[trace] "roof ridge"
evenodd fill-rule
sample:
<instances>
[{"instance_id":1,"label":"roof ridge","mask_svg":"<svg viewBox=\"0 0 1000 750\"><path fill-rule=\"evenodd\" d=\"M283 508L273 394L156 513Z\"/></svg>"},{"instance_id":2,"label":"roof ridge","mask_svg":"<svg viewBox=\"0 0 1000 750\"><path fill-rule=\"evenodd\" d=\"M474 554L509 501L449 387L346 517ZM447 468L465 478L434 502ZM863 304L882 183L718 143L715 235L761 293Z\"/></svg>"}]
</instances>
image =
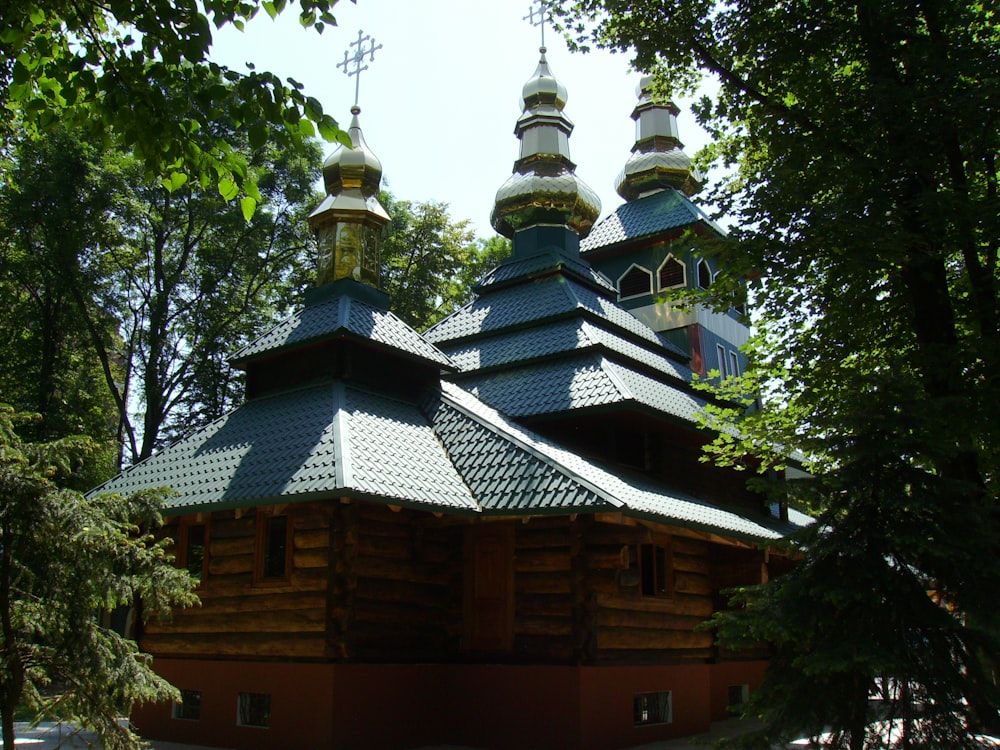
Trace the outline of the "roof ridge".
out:
<instances>
[{"instance_id":1,"label":"roof ridge","mask_svg":"<svg viewBox=\"0 0 1000 750\"><path fill-rule=\"evenodd\" d=\"M462 404L453 396L445 391L450 387L458 389L464 394L474 398L475 396L454 383L442 381L441 398L447 401L448 405L474 420L488 430L515 444L521 449L552 467L568 478L582 486L614 507L627 508L625 502L607 492L566 465L559 459L539 450L518 434L511 427L509 420L497 410L482 402L483 407L489 410L494 418L487 422L472 410ZM537 435L538 442L559 447L541 435ZM517 430L525 430L519 426Z\"/></svg>"},{"instance_id":2,"label":"roof ridge","mask_svg":"<svg viewBox=\"0 0 1000 750\"><path fill-rule=\"evenodd\" d=\"M351 487L353 483L353 473L350 465L352 454L350 448L348 431L349 421L346 417L345 411L346 403L346 384L342 381L334 381L332 389L333 413L331 417L331 423L335 455L334 469L335 473L335 486L341 489L346 489Z\"/></svg>"}]
</instances>

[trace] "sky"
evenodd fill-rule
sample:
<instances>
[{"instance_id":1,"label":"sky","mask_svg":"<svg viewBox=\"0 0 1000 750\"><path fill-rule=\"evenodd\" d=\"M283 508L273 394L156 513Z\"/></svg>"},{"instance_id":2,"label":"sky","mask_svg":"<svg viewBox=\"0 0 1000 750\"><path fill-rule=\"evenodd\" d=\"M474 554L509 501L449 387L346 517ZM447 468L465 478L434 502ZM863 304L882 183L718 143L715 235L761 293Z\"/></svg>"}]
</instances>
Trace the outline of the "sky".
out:
<instances>
[{"instance_id":1,"label":"sky","mask_svg":"<svg viewBox=\"0 0 1000 750\"><path fill-rule=\"evenodd\" d=\"M452 219L468 219L479 237L494 236L488 220L496 192L510 174L519 149L513 130L520 111L520 92L537 67L540 30L524 19L530 8L527 0L342 0L333 9L339 25L320 33L300 27L294 5L273 21L262 11L241 32L231 27L215 32L212 60L242 71L246 62L284 78L295 78L346 130L355 96L355 81L337 67L361 30L382 45L360 76L360 122L367 144L383 165L383 186L401 200L447 202ZM579 175L601 197L603 218L622 203L613 184L630 153L636 132L631 116L640 75L630 70L628 56L601 51L571 54L561 36L547 28L545 38L550 69L569 91L565 112L576 126L570 140L570 154ZM678 99L680 135L687 153L692 156L708 139L695 121L687 100ZM335 147L325 144L327 154Z\"/></svg>"}]
</instances>

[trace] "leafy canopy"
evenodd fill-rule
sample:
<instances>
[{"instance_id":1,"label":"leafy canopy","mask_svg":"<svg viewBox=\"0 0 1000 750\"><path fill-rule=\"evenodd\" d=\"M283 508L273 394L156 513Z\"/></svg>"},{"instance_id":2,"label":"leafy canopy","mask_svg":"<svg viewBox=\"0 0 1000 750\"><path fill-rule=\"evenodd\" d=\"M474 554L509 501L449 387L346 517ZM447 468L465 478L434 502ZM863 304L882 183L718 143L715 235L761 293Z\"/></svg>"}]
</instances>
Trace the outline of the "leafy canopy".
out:
<instances>
[{"instance_id":1,"label":"leafy canopy","mask_svg":"<svg viewBox=\"0 0 1000 750\"><path fill-rule=\"evenodd\" d=\"M284 82L267 71L239 72L209 61L213 30L231 24L240 29L262 9L272 17L286 9L286 0L227 0L127 3L78 3L65 0L9 0L0 11L0 111L6 112L3 123L19 122L31 132L45 131L57 124L87 134L92 141L108 140L133 151L151 174L160 176L172 190L192 179L204 188L214 184L227 201L244 192L246 213L261 198L243 155L211 125L225 116L246 133L253 149L269 143L277 148L295 150L317 133L327 140L350 142L317 100L306 95L295 80ZM300 0L297 7L302 26L320 31L337 22L331 12L336 0ZM185 92L181 98L170 92Z\"/></svg>"},{"instance_id":2,"label":"leafy canopy","mask_svg":"<svg viewBox=\"0 0 1000 750\"><path fill-rule=\"evenodd\" d=\"M776 655L767 683L750 708L767 720L765 743L832 729L829 743L857 748L884 745L885 737L871 729L868 693L883 688L894 697L883 704L883 717L903 720L905 742L967 743L976 726L997 724L998 698L989 670L1000 661L995 594L1000 588L996 538L1000 449L1000 341L998 169L1000 150L1000 22L992 5L958 0L762 3L706 0L581 0L566 3L566 24L587 42L632 51L637 68L656 71L665 89L690 89L706 74L718 84L718 94L703 98L695 111L716 142L699 156L704 164L725 167L709 198L737 223L728 243L717 250L726 269L719 292L752 278L758 335L748 350L754 365L743 390L760 389L766 408L747 414L719 409L708 418L737 427L714 445L715 459L738 466L781 467L792 448L803 452L815 476L776 488L804 502L819 515L817 524L800 540L801 564L790 574L739 596L746 608L721 618L723 636L735 642L751 637L769 645ZM918 714L932 704L940 714L932 721Z\"/></svg>"}]
</instances>

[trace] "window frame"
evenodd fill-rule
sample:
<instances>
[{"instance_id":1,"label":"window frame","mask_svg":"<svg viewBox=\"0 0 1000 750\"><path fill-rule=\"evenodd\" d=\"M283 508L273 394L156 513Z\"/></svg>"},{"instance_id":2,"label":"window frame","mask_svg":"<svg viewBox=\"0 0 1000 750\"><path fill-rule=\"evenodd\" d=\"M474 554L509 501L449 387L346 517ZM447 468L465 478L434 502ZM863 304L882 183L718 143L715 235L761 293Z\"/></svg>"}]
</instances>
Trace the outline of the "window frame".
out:
<instances>
[{"instance_id":1,"label":"window frame","mask_svg":"<svg viewBox=\"0 0 1000 750\"><path fill-rule=\"evenodd\" d=\"M632 263L618 278L616 282L616 287L619 301L637 298L653 294L655 280L653 272L647 268L636 263ZM646 276L648 280L648 285L645 291L639 293L624 295L621 289L621 281L635 269L643 272Z\"/></svg>"},{"instance_id":2,"label":"window frame","mask_svg":"<svg viewBox=\"0 0 1000 750\"><path fill-rule=\"evenodd\" d=\"M697 275L698 287L705 290L710 289L714 280L714 276L712 272L711 267L705 258L698 259L697 270ZM704 273L707 278L707 285L703 279L703 270L704 268Z\"/></svg>"},{"instance_id":3,"label":"window frame","mask_svg":"<svg viewBox=\"0 0 1000 750\"><path fill-rule=\"evenodd\" d=\"M668 725L673 723L672 690L638 692L633 694L633 727L640 727ZM648 706L641 706L645 701L666 695L665 706L665 716L660 715L659 711L646 720L640 717L641 712L650 710Z\"/></svg>"},{"instance_id":4,"label":"window frame","mask_svg":"<svg viewBox=\"0 0 1000 750\"><path fill-rule=\"evenodd\" d=\"M291 511L283 508L258 508L256 515L256 538L255 542L253 584L257 586L277 586L286 585L290 582L293 564L294 525ZM268 543L270 536L270 529L272 521L277 518L285 518L285 543L283 572L282 576L267 575L267 567Z\"/></svg>"},{"instance_id":5,"label":"window frame","mask_svg":"<svg viewBox=\"0 0 1000 750\"><path fill-rule=\"evenodd\" d=\"M735 350L729 350L729 358L730 374L734 377L739 377L740 372L738 354Z\"/></svg>"},{"instance_id":6,"label":"window frame","mask_svg":"<svg viewBox=\"0 0 1000 750\"><path fill-rule=\"evenodd\" d=\"M728 375L728 370L727 355L725 347L721 344L717 344L717 353L720 377L720 379L725 379Z\"/></svg>"},{"instance_id":7,"label":"window frame","mask_svg":"<svg viewBox=\"0 0 1000 750\"><path fill-rule=\"evenodd\" d=\"M236 722L237 726L255 729L269 729L271 725L270 721L272 713L271 700L272 696L271 693L262 693L246 691L240 691L237 696L237 703ZM244 716L244 699L250 699L253 698L266 698L266 705L263 723L251 723L243 720Z\"/></svg>"},{"instance_id":8,"label":"window frame","mask_svg":"<svg viewBox=\"0 0 1000 750\"><path fill-rule=\"evenodd\" d=\"M192 517L182 517L179 522L177 536L177 550L175 554L175 567L187 569L194 575L189 566L190 542L191 527L203 527L204 533L202 544L203 551L202 556L201 575L197 576L200 582L205 581L209 575L210 553L210 515L203 518L199 515Z\"/></svg>"},{"instance_id":9,"label":"window frame","mask_svg":"<svg viewBox=\"0 0 1000 750\"><path fill-rule=\"evenodd\" d=\"M201 690L185 689L180 689L181 701L175 701L172 705L171 718L175 720L188 721L201 721L201 712L203 692ZM187 704L185 698L191 695L197 695L197 702L195 712L198 715L192 716L184 715Z\"/></svg>"},{"instance_id":10,"label":"window frame","mask_svg":"<svg viewBox=\"0 0 1000 750\"><path fill-rule=\"evenodd\" d=\"M629 568L634 568L638 574L638 595L643 598L665 600L675 598L675 579L671 538L667 535L656 535L648 541L631 545Z\"/></svg>"},{"instance_id":11,"label":"window frame","mask_svg":"<svg viewBox=\"0 0 1000 750\"><path fill-rule=\"evenodd\" d=\"M657 269L656 274L656 279L657 289L661 291L672 289L683 288L687 286L687 268L686 264L671 253L669 253ZM671 262L675 263L681 267L681 283L665 286L662 284L662 275L663 269Z\"/></svg>"}]
</instances>

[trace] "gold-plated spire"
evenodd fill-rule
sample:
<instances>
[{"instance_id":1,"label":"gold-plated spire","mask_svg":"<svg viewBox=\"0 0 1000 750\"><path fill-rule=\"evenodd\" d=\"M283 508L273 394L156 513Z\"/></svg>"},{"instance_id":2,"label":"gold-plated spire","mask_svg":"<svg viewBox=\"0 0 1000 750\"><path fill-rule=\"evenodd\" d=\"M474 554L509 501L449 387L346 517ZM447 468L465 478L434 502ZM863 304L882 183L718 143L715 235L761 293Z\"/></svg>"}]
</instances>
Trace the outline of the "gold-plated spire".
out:
<instances>
[{"instance_id":1,"label":"gold-plated spire","mask_svg":"<svg viewBox=\"0 0 1000 750\"><path fill-rule=\"evenodd\" d=\"M652 77L647 75L642 78L636 90L638 102L631 116L636 122L636 140L630 156L616 182L618 194L628 201L657 191L671 188L679 190L690 197L702 189L704 178L691 164L690 158L685 154L679 137L676 116L680 111L672 101L655 101L652 94Z\"/></svg>"},{"instance_id":2,"label":"gold-plated spire","mask_svg":"<svg viewBox=\"0 0 1000 750\"><path fill-rule=\"evenodd\" d=\"M544 225L567 226L583 238L588 234L600 212L600 202L595 192L575 175L575 164L570 160L568 140L574 126L563 110L567 99L566 89L552 74L545 55L546 49L541 46L539 63L533 76L525 84L522 91L522 112L514 131L520 142L520 156L514 165L513 174L497 192L490 223L500 234L512 238L517 231L533 226Z\"/></svg>"},{"instance_id":3,"label":"gold-plated spire","mask_svg":"<svg viewBox=\"0 0 1000 750\"><path fill-rule=\"evenodd\" d=\"M380 250L382 230L390 218L377 199L382 172L381 164L365 143L358 119L360 108L355 106L351 109L353 117L348 133L352 144L349 149L340 144L324 162L323 173L327 196L309 218L310 228L318 239L319 251L317 285L349 277L379 289L381 265Z\"/></svg>"}]
</instances>

